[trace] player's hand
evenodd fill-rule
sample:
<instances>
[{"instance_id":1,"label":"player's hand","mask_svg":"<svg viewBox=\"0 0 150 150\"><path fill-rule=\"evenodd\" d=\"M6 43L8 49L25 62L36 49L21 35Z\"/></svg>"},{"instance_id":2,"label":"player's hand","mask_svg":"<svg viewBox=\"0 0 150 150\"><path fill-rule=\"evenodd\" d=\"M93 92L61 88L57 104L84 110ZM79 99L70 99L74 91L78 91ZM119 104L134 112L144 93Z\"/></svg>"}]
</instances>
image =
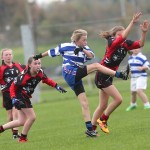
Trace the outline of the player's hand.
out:
<instances>
[{"instance_id":1,"label":"player's hand","mask_svg":"<svg viewBox=\"0 0 150 150\"><path fill-rule=\"evenodd\" d=\"M133 24L134 23L138 22L139 19L142 14L141 12L137 12L133 17L132 22L133 20Z\"/></svg>"},{"instance_id":2,"label":"player's hand","mask_svg":"<svg viewBox=\"0 0 150 150\"><path fill-rule=\"evenodd\" d=\"M24 103L16 98L12 98L12 104L16 109L21 110L21 107Z\"/></svg>"},{"instance_id":3,"label":"player's hand","mask_svg":"<svg viewBox=\"0 0 150 150\"><path fill-rule=\"evenodd\" d=\"M83 51L83 47L78 47L74 49L74 54L77 55L78 55L79 51Z\"/></svg>"},{"instance_id":4,"label":"player's hand","mask_svg":"<svg viewBox=\"0 0 150 150\"><path fill-rule=\"evenodd\" d=\"M36 60L40 59L41 57L42 59L42 54L41 53L36 55L35 55L32 57Z\"/></svg>"},{"instance_id":5,"label":"player's hand","mask_svg":"<svg viewBox=\"0 0 150 150\"><path fill-rule=\"evenodd\" d=\"M148 20L144 20L143 24L140 25L140 27L142 31L143 32L147 32L149 28L150 24L150 22Z\"/></svg>"},{"instance_id":6,"label":"player's hand","mask_svg":"<svg viewBox=\"0 0 150 150\"><path fill-rule=\"evenodd\" d=\"M55 89L61 93L66 93L67 91L60 86L56 84L55 88L57 88Z\"/></svg>"},{"instance_id":7,"label":"player's hand","mask_svg":"<svg viewBox=\"0 0 150 150\"><path fill-rule=\"evenodd\" d=\"M120 78L124 79L122 80L127 80L129 77L129 75L126 70L125 71L121 71L121 72L116 71L115 77Z\"/></svg>"}]
</instances>

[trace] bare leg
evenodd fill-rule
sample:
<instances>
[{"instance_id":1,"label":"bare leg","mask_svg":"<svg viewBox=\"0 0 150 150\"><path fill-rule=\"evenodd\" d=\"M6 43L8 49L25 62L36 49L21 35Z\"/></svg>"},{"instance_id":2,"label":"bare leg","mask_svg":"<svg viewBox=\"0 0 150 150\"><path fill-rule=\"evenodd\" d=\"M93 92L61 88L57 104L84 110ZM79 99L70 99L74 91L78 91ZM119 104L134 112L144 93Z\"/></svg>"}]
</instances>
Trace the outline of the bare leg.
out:
<instances>
[{"instance_id":1,"label":"bare leg","mask_svg":"<svg viewBox=\"0 0 150 150\"><path fill-rule=\"evenodd\" d=\"M108 105L108 101L109 97L104 91L100 90L99 91L99 100L100 98L99 104L96 109L93 115L92 120L92 124L95 125L97 124L97 119L100 118L100 117L103 113L107 107Z\"/></svg>"},{"instance_id":2,"label":"bare leg","mask_svg":"<svg viewBox=\"0 0 150 150\"><path fill-rule=\"evenodd\" d=\"M91 121L90 114L89 106L87 98L85 93L80 93L78 96L78 98L80 102L81 106L84 119L85 122L90 121Z\"/></svg>"},{"instance_id":3,"label":"bare leg","mask_svg":"<svg viewBox=\"0 0 150 150\"><path fill-rule=\"evenodd\" d=\"M33 108L25 108L21 110L24 112L24 113L26 117L26 121L25 122L22 130L22 134L27 135L30 129L36 118L35 112L34 112Z\"/></svg>"},{"instance_id":4,"label":"bare leg","mask_svg":"<svg viewBox=\"0 0 150 150\"><path fill-rule=\"evenodd\" d=\"M18 118L18 110L13 107L12 112L13 120L17 120ZM13 128L13 130L18 130L18 128Z\"/></svg>"},{"instance_id":5,"label":"bare leg","mask_svg":"<svg viewBox=\"0 0 150 150\"><path fill-rule=\"evenodd\" d=\"M147 95L145 94L143 89L138 89L137 92L138 95L141 99L143 103L145 103L149 102Z\"/></svg>"},{"instance_id":6,"label":"bare leg","mask_svg":"<svg viewBox=\"0 0 150 150\"><path fill-rule=\"evenodd\" d=\"M16 127L22 126L24 124L25 120L26 117L25 117L24 113L20 110L18 110L18 116L19 114L18 119L19 120L15 120L7 123L3 125L4 130L9 129Z\"/></svg>"},{"instance_id":7,"label":"bare leg","mask_svg":"<svg viewBox=\"0 0 150 150\"><path fill-rule=\"evenodd\" d=\"M100 102L99 106L97 108L94 113L92 121L93 124L96 124L97 119L101 116L105 109L105 115L108 116L120 105L122 101L122 97L119 92L114 85L112 85L108 87L103 89L103 91L101 91ZM110 95L113 99L113 101L108 105L108 102L109 97ZM108 106L107 108L107 104Z\"/></svg>"},{"instance_id":8,"label":"bare leg","mask_svg":"<svg viewBox=\"0 0 150 150\"><path fill-rule=\"evenodd\" d=\"M115 76L116 71L114 71L106 67L105 67L98 63L92 63L94 64L87 65L87 74L91 73L95 71L98 71L111 76Z\"/></svg>"}]
</instances>

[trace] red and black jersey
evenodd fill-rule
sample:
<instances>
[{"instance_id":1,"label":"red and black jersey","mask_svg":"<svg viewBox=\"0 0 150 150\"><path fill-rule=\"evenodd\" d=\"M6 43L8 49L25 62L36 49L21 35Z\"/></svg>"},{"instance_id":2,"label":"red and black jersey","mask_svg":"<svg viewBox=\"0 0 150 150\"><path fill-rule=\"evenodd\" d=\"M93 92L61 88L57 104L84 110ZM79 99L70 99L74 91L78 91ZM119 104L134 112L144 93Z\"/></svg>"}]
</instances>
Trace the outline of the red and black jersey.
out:
<instances>
[{"instance_id":1,"label":"red and black jersey","mask_svg":"<svg viewBox=\"0 0 150 150\"><path fill-rule=\"evenodd\" d=\"M25 70L25 65L22 65L18 63L14 63L13 61L12 66L9 66L5 64L2 64L0 68L0 83L2 92L7 91L9 91L9 88L15 77L17 77L24 68Z\"/></svg>"},{"instance_id":2,"label":"red and black jersey","mask_svg":"<svg viewBox=\"0 0 150 150\"><path fill-rule=\"evenodd\" d=\"M110 37L107 38L107 42L108 42L106 49L106 53L105 53L104 57L100 63L100 64L109 68L116 71L118 68L120 64L124 58L127 54L127 51L134 49L140 48L139 40L137 41L125 40L127 39L122 38L122 36L120 36L116 38L110 36Z\"/></svg>"},{"instance_id":3,"label":"red and black jersey","mask_svg":"<svg viewBox=\"0 0 150 150\"><path fill-rule=\"evenodd\" d=\"M40 70L36 76L31 76L30 71L28 70L24 70L18 77L14 79L14 81L11 85L10 90L10 94L11 98L16 97L16 93L21 93L29 98L31 98L35 88L36 88L37 84L42 80L43 83L45 83L50 86L55 87L57 83L55 82L51 79L46 76L42 69L40 69Z\"/></svg>"}]
</instances>

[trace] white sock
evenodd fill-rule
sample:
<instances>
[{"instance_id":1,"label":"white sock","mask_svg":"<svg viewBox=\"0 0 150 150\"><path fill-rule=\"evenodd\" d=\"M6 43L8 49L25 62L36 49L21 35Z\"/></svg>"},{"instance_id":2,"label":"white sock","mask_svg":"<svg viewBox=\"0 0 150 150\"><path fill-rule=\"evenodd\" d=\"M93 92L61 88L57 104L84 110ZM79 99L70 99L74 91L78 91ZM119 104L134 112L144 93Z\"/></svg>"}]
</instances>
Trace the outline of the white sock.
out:
<instances>
[{"instance_id":1,"label":"white sock","mask_svg":"<svg viewBox=\"0 0 150 150\"><path fill-rule=\"evenodd\" d=\"M143 106L150 106L150 103L148 102L147 102L143 104L145 105Z\"/></svg>"},{"instance_id":2,"label":"white sock","mask_svg":"<svg viewBox=\"0 0 150 150\"><path fill-rule=\"evenodd\" d=\"M135 103L130 102L132 103L129 105L133 106L137 106L137 104Z\"/></svg>"}]
</instances>

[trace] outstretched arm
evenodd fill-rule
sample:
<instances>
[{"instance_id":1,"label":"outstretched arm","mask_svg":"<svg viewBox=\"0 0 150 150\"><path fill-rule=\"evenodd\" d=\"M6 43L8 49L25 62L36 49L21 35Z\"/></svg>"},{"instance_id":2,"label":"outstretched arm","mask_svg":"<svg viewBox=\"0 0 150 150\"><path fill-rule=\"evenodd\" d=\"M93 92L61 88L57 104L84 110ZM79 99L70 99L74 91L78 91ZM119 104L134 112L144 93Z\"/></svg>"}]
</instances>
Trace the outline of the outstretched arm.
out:
<instances>
[{"instance_id":1,"label":"outstretched arm","mask_svg":"<svg viewBox=\"0 0 150 150\"><path fill-rule=\"evenodd\" d=\"M147 32L149 28L150 22L148 20L144 20L143 24L140 25L141 30L142 32L141 37L139 41L140 46L143 47L145 42Z\"/></svg>"},{"instance_id":2,"label":"outstretched arm","mask_svg":"<svg viewBox=\"0 0 150 150\"><path fill-rule=\"evenodd\" d=\"M123 31L122 36L123 38L127 38L127 37L133 26L136 22L138 22L139 19L142 14L143 13L140 12L136 13L133 17L131 21L125 30Z\"/></svg>"},{"instance_id":3,"label":"outstretched arm","mask_svg":"<svg viewBox=\"0 0 150 150\"><path fill-rule=\"evenodd\" d=\"M48 56L48 51L46 51L46 52L35 55L32 57L36 60L39 59L43 57Z\"/></svg>"}]
</instances>

